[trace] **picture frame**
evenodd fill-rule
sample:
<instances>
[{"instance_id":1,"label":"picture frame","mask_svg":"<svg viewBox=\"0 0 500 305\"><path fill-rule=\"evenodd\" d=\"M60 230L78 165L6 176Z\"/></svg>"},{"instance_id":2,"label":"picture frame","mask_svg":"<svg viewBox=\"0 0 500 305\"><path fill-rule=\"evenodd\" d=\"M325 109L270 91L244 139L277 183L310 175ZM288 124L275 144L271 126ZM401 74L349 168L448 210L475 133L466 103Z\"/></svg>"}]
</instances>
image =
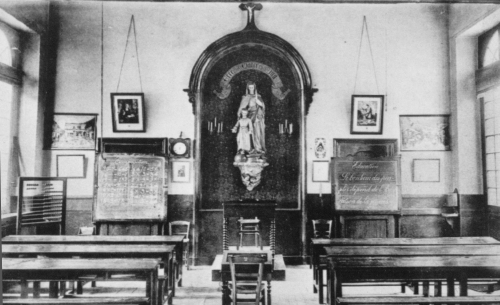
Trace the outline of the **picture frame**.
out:
<instances>
[{"instance_id":1,"label":"picture frame","mask_svg":"<svg viewBox=\"0 0 500 305\"><path fill-rule=\"evenodd\" d=\"M402 151L451 151L451 146L450 126L449 119L450 115L400 115L401 150Z\"/></svg>"},{"instance_id":2,"label":"picture frame","mask_svg":"<svg viewBox=\"0 0 500 305\"><path fill-rule=\"evenodd\" d=\"M49 124L51 133L45 146L45 149L52 150L95 150L96 144L96 133L97 114L54 113L50 121L46 122Z\"/></svg>"},{"instance_id":3,"label":"picture frame","mask_svg":"<svg viewBox=\"0 0 500 305\"><path fill-rule=\"evenodd\" d=\"M189 183L190 181L191 169L191 163L188 161L173 161L171 162L172 166L171 170L172 176L172 182L177 183Z\"/></svg>"},{"instance_id":4,"label":"picture frame","mask_svg":"<svg viewBox=\"0 0 500 305\"><path fill-rule=\"evenodd\" d=\"M413 173L412 182L440 182L440 159L413 159Z\"/></svg>"},{"instance_id":5,"label":"picture frame","mask_svg":"<svg viewBox=\"0 0 500 305\"><path fill-rule=\"evenodd\" d=\"M384 95L352 95L351 120L351 134L383 134L383 123L384 101Z\"/></svg>"},{"instance_id":6,"label":"picture frame","mask_svg":"<svg viewBox=\"0 0 500 305\"><path fill-rule=\"evenodd\" d=\"M398 151L398 139L374 139L362 138L358 139L346 138L333 138L333 145L334 157L363 157L378 158L391 157L396 155Z\"/></svg>"},{"instance_id":7,"label":"picture frame","mask_svg":"<svg viewBox=\"0 0 500 305\"><path fill-rule=\"evenodd\" d=\"M57 155L56 164L56 176L66 178L85 178L85 155Z\"/></svg>"},{"instance_id":8,"label":"picture frame","mask_svg":"<svg viewBox=\"0 0 500 305\"><path fill-rule=\"evenodd\" d=\"M144 93L111 93L112 112L113 132L145 132Z\"/></svg>"},{"instance_id":9,"label":"picture frame","mask_svg":"<svg viewBox=\"0 0 500 305\"><path fill-rule=\"evenodd\" d=\"M330 180L330 165L329 161L319 160L315 160L312 164L312 181L315 182L329 182Z\"/></svg>"}]
</instances>

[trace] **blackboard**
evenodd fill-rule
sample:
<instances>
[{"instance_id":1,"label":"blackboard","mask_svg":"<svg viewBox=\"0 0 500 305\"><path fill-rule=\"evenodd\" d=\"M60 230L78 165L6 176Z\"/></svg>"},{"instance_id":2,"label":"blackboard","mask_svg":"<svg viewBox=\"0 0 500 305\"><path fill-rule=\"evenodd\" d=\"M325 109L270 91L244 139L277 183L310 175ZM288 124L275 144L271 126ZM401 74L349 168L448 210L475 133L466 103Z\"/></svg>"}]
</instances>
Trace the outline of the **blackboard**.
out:
<instances>
[{"instance_id":1,"label":"blackboard","mask_svg":"<svg viewBox=\"0 0 500 305\"><path fill-rule=\"evenodd\" d=\"M400 157L381 158L377 159L355 158L332 158L332 177L334 193L334 202L335 210L342 211L350 210L357 211L399 211L401 199L400 189L401 185L400 164Z\"/></svg>"},{"instance_id":2,"label":"blackboard","mask_svg":"<svg viewBox=\"0 0 500 305\"><path fill-rule=\"evenodd\" d=\"M156 221L165 220L167 215L166 194L167 176L166 172L167 168L165 158L153 156L109 155L104 158L98 156L96 169L97 177L96 197L93 213L93 221L130 221L134 220L141 221Z\"/></svg>"}]
</instances>

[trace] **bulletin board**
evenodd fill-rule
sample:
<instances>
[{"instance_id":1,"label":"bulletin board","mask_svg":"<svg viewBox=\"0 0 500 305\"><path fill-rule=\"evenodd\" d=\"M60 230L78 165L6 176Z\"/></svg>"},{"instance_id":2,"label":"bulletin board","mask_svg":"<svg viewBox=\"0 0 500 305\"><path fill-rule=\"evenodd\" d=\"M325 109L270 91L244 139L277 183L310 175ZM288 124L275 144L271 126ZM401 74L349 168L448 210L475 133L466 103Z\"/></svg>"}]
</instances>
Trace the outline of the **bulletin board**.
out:
<instances>
[{"instance_id":1,"label":"bulletin board","mask_svg":"<svg viewBox=\"0 0 500 305\"><path fill-rule=\"evenodd\" d=\"M98 156L96 164L96 197L94 201L93 216L93 221L157 221L166 220L167 214L167 167L165 158L157 156L131 155L108 155L104 158Z\"/></svg>"}]
</instances>

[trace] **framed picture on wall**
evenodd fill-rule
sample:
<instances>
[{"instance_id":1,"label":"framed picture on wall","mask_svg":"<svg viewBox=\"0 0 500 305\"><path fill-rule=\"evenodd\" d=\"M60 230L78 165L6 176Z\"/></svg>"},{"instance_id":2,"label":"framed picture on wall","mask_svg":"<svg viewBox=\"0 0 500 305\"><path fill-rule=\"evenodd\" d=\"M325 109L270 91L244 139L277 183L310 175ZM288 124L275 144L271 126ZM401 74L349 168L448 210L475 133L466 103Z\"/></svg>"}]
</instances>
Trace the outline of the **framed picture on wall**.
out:
<instances>
[{"instance_id":1,"label":"framed picture on wall","mask_svg":"<svg viewBox=\"0 0 500 305\"><path fill-rule=\"evenodd\" d=\"M172 176L172 182L179 183L189 183L190 181L190 175L191 171L190 169L191 165L189 161L173 161L171 162L172 166L172 170L171 168Z\"/></svg>"},{"instance_id":2,"label":"framed picture on wall","mask_svg":"<svg viewBox=\"0 0 500 305\"><path fill-rule=\"evenodd\" d=\"M111 93L112 108L113 130L115 132L145 132L144 96L144 93Z\"/></svg>"},{"instance_id":3,"label":"framed picture on wall","mask_svg":"<svg viewBox=\"0 0 500 305\"><path fill-rule=\"evenodd\" d=\"M312 181L315 182L329 182L330 180L330 165L329 161L325 161L321 160L322 161L313 161L312 166L313 164L312 173Z\"/></svg>"},{"instance_id":4,"label":"framed picture on wall","mask_svg":"<svg viewBox=\"0 0 500 305\"><path fill-rule=\"evenodd\" d=\"M56 167L57 177L74 178L85 178L85 155L57 155L57 160Z\"/></svg>"},{"instance_id":5,"label":"framed picture on wall","mask_svg":"<svg viewBox=\"0 0 500 305\"><path fill-rule=\"evenodd\" d=\"M351 122L351 134L382 134L383 128L383 119L384 95L352 95Z\"/></svg>"},{"instance_id":6,"label":"framed picture on wall","mask_svg":"<svg viewBox=\"0 0 500 305\"><path fill-rule=\"evenodd\" d=\"M440 182L440 159L413 159L413 182Z\"/></svg>"},{"instance_id":7,"label":"framed picture on wall","mask_svg":"<svg viewBox=\"0 0 500 305\"><path fill-rule=\"evenodd\" d=\"M54 113L52 119L49 123L51 124L51 130L50 141L46 145L45 149L56 150L94 150L96 145L96 126L97 114L84 114L62 113Z\"/></svg>"},{"instance_id":8,"label":"framed picture on wall","mask_svg":"<svg viewBox=\"0 0 500 305\"><path fill-rule=\"evenodd\" d=\"M401 151L449 151L451 146L450 141L450 134L449 115L400 115L401 148Z\"/></svg>"}]
</instances>

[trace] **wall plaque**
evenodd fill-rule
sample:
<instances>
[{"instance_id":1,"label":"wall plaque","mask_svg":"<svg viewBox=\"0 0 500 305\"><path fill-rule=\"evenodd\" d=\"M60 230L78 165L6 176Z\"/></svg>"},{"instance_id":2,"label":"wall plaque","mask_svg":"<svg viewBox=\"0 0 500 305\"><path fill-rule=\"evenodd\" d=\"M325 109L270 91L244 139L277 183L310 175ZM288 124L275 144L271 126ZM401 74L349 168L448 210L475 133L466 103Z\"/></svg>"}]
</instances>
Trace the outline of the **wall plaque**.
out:
<instances>
[{"instance_id":1,"label":"wall plaque","mask_svg":"<svg viewBox=\"0 0 500 305\"><path fill-rule=\"evenodd\" d=\"M332 158L332 179L335 193L334 200L336 210L391 211L398 211L400 208L401 195L400 194L400 157L394 157L390 158L371 159L347 158Z\"/></svg>"}]
</instances>

